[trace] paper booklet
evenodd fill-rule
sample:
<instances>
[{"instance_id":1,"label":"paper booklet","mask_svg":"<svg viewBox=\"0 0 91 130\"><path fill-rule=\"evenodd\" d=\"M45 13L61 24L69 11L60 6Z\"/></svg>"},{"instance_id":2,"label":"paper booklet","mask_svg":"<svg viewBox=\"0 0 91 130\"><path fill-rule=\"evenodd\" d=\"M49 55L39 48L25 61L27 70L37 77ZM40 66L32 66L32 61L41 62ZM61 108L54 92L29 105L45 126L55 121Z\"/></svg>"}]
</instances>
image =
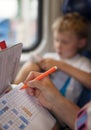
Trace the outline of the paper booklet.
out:
<instances>
[{"instance_id":1,"label":"paper booklet","mask_svg":"<svg viewBox=\"0 0 91 130\"><path fill-rule=\"evenodd\" d=\"M20 58L22 50L22 43L18 43L20 44L17 44L11 47L7 48L4 49L0 51L0 96L6 88L12 83L15 77L19 66Z\"/></svg>"},{"instance_id":2,"label":"paper booklet","mask_svg":"<svg viewBox=\"0 0 91 130\"><path fill-rule=\"evenodd\" d=\"M40 105L38 103L37 99L34 97L32 97L26 93L26 90L20 90L20 86L21 87L24 85L21 83L15 88L11 91L3 96L0 100L0 125L1 129L0 130L52 130L52 129L55 124L55 120L51 114L44 108Z\"/></svg>"},{"instance_id":3,"label":"paper booklet","mask_svg":"<svg viewBox=\"0 0 91 130\"><path fill-rule=\"evenodd\" d=\"M6 94L5 94L2 96L1 97L2 94L5 90L11 84L14 79L16 75L20 59L20 57L22 49L22 44L20 43L0 51L0 97L0 130L52 130L53 127L56 121L55 120L51 114L44 108L37 103L37 99L28 95L26 92L26 90L20 90L20 86L21 88L23 84L15 85L16 87L12 90Z\"/></svg>"}]
</instances>

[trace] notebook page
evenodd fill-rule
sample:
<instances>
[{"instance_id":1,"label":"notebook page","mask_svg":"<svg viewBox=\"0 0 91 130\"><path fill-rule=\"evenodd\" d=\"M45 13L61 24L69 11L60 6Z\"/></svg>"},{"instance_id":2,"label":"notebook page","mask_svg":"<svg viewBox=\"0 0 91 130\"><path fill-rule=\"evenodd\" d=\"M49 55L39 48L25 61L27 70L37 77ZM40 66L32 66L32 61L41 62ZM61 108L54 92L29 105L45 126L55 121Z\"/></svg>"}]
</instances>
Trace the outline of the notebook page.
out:
<instances>
[{"instance_id":1,"label":"notebook page","mask_svg":"<svg viewBox=\"0 0 91 130\"><path fill-rule=\"evenodd\" d=\"M3 92L14 79L16 75L19 64L21 52L22 50L22 44L20 43L18 44L17 44L9 48L7 48L2 51L0 51L0 94Z\"/></svg>"},{"instance_id":2,"label":"notebook page","mask_svg":"<svg viewBox=\"0 0 91 130\"><path fill-rule=\"evenodd\" d=\"M25 90L13 89L15 90L13 90L4 96L0 98L0 125L2 130L51 130L53 127L55 123L55 120L48 111L41 106L36 102L38 102L36 98L28 95Z\"/></svg>"}]
</instances>

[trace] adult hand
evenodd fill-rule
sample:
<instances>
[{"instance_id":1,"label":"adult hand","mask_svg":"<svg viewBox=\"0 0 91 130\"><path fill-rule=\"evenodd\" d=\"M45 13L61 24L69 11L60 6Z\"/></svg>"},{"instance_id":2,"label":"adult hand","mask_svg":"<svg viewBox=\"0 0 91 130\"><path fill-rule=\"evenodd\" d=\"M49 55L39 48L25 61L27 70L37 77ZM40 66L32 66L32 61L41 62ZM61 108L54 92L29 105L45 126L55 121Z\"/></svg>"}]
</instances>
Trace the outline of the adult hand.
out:
<instances>
[{"instance_id":1,"label":"adult hand","mask_svg":"<svg viewBox=\"0 0 91 130\"><path fill-rule=\"evenodd\" d=\"M45 78L40 81L34 79L39 75L41 74L37 72L31 72L25 82L29 87L28 86L27 92L32 96L36 96L38 99L40 104L41 104L45 107L52 111L59 121L61 123L62 121L66 123L71 129L74 129L75 119L76 121L77 113L79 112L80 108L75 105L75 104L71 102L61 95L54 85L47 76L46 78Z\"/></svg>"},{"instance_id":2,"label":"adult hand","mask_svg":"<svg viewBox=\"0 0 91 130\"><path fill-rule=\"evenodd\" d=\"M56 96L60 95L59 91L57 90L53 83L52 83L48 77L45 78L40 81L38 80L33 80L39 75L41 74L37 72L30 72L30 73L28 77L25 82L28 86L29 86L27 90L28 94L32 96L36 96L38 99L40 104L41 104L45 107L51 110L53 106L54 101L56 100L55 97L58 97Z\"/></svg>"}]
</instances>

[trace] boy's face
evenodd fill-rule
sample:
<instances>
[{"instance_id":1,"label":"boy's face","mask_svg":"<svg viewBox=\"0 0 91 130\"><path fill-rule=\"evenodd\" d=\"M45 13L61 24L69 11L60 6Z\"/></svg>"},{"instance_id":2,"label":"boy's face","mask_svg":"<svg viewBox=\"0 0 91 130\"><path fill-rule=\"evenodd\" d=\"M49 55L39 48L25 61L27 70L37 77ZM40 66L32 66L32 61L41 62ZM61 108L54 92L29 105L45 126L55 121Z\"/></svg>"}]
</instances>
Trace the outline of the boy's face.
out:
<instances>
[{"instance_id":1,"label":"boy's face","mask_svg":"<svg viewBox=\"0 0 91 130\"><path fill-rule=\"evenodd\" d=\"M79 48L80 43L80 39L77 38L76 34L73 33L68 31L62 32L60 33L56 31L55 30L53 34L54 40L54 47L56 51L59 55L61 58L66 58L64 59L69 58L71 58L76 55L77 52Z\"/></svg>"}]
</instances>

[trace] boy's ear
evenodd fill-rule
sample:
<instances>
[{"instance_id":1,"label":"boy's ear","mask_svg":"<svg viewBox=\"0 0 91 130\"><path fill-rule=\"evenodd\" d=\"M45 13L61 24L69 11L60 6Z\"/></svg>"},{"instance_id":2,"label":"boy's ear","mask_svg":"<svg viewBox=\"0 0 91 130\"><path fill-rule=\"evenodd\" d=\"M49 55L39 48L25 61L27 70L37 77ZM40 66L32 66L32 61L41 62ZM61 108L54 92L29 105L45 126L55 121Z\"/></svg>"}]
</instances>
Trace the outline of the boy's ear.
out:
<instances>
[{"instance_id":1,"label":"boy's ear","mask_svg":"<svg viewBox=\"0 0 91 130\"><path fill-rule=\"evenodd\" d=\"M87 44L87 39L85 38L81 39L80 40L78 46L79 50L80 49L84 48Z\"/></svg>"}]
</instances>

